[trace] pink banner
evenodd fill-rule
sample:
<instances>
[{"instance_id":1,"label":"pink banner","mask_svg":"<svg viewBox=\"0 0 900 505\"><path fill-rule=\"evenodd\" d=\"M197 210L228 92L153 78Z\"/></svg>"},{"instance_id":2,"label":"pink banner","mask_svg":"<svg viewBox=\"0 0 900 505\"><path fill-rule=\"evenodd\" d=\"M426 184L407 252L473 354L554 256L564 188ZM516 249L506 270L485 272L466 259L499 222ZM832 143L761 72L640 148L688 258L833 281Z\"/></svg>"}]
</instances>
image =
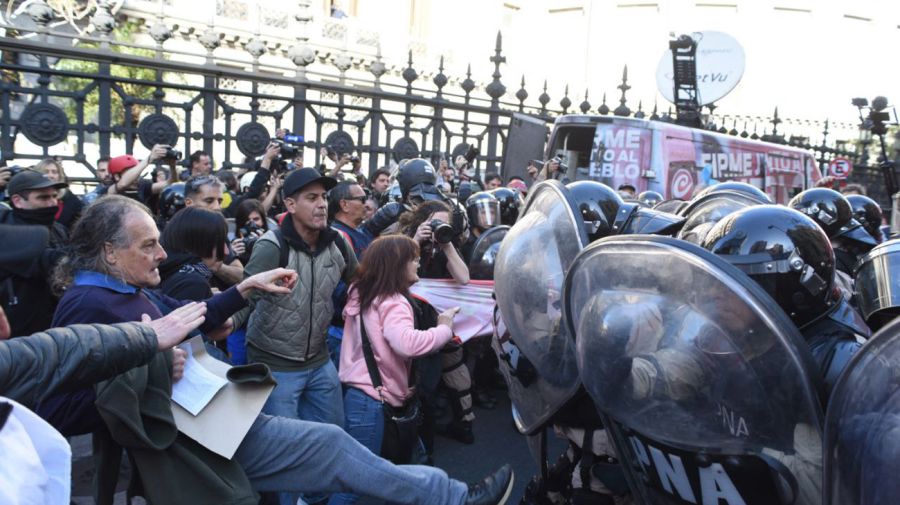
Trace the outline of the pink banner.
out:
<instances>
[{"instance_id":1,"label":"pink banner","mask_svg":"<svg viewBox=\"0 0 900 505\"><path fill-rule=\"evenodd\" d=\"M422 279L411 287L410 291L415 295L429 302L439 313L447 309L458 306L460 310L454 320L454 333L463 342L478 336L490 336L493 332L492 317L495 304L493 297L494 281L484 281L474 280L466 285L460 285L453 280L435 279Z\"/></svg>"}]
</instances>

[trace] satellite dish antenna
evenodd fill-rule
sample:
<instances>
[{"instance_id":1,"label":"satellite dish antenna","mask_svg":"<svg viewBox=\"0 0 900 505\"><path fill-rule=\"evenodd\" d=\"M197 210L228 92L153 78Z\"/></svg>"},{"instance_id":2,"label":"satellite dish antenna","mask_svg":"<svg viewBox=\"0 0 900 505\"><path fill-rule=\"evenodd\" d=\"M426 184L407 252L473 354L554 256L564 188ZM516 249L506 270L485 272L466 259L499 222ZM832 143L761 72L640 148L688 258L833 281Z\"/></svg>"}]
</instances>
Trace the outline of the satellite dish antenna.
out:
<instances>
[{"instance_id":1,"label":"satellite dish antenna","mask_svg":"<svg viewBox=\"0 0 900 505\"><path fill-rule=\"evenodd\" d=\"M705 31L691 34L697 43L696 60L696 70L699 105L706 105L716 102L733 90L739 82L743 74L745 66L745 54L739 43L727 33L712 31ZM674 103L673 57L671 49L667 49L660 60L657 69L657 88L667 100Z\"/></svg>"}]
</instances>

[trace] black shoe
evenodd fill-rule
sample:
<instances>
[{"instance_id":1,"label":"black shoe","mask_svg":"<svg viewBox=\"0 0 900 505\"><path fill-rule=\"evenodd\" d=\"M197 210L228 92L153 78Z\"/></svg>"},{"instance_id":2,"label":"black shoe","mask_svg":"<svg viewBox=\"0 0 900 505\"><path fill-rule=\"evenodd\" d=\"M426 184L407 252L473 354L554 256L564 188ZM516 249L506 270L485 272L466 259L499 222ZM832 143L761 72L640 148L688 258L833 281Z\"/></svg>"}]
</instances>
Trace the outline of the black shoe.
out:
<instances>
[{"instance_id":1,"label":"black shoe","mask_svg":"<svg viewBox=\"0 0 900 505\"><path fill-rule=\"evenodd\" d=\"M450 422L448 425L442 427L438 427L436 431L439 435L456 440L464 444L470 445L474 443L474 436L471 421L455 421Z\"/></svg>"},{"instance_id":2,"label":"black shoe","mask_svg":"<svg viewBox=\"0 0 900 505\"><path fill-rule=\"evenodd\" d=\"M486 390L475 390L473 393L473 400L476 405L487 410L493 410L497 405L497 399L490 393Z\"/></svg>"},{"instance_id":3,"label":"black shoe","mask_svg":"<svg viewBox=\"0 0 900 505\"><path fill-rule=\"evenodd\" d=\"M514 484L514 474L510 465L506 464L492 474L488 476L482 481L478 483L469 485L465 505L504 505L509 498Z\"/></svg>"}]
</instances>

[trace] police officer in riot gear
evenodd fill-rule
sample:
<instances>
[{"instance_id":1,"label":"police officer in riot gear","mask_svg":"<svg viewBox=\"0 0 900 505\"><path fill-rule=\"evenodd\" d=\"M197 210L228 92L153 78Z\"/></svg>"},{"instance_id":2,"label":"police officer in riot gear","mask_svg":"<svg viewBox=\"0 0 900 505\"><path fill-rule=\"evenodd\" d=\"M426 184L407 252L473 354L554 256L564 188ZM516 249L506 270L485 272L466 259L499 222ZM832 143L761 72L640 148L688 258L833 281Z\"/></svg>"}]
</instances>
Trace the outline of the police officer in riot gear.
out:
<instances>
[{"instance_id":1,"label":"police officer in riot gear","mask_svg":"<svg viewBox=\"0 0 900 505\"><path fill-rule=\"evenodd\" d=\"M830 389L848 361L871 332L835 284L835 260L831 245L826 235L816 222L795 210L779 206L763 205L744 209L725 217L708 233L702 244L704 248L724 258L754 279L778 304L798 327L807 342L826 385Z\"/></svg>"},{"instance_id":2,"label":"police officer in riot gear","mask_svg":"<svg viewBox=\"0 0 900 505\"><path fill-rule=\"evenodd\" d=\"M396 176L396 180L400 193L400 202L389 201L376 211L372 218L365 222L363 226L371 235L376 237L396 223L402 213L413 208L423 201L431 200L448 201L435 184L436 178L435 169L429 161L422 158L401 160ZM464 229L464 220L462 211L456 208L453 214L453 225L459 235Z\"/></svg>"},{"instance_id":3,"label":"police officer in riot gear","mask_svg":"<svg viewBox=\"0 0 900 505\"><path fill-rule=\"evenodd\" d=\"M655 208L657 204L661 203L664 199L663 195L655 191L648 190L642 192L637 196L637 200L643 207L648 208Z\"/></svg>"},{"instance_id":4,"label":"police officer in riot gear","mask_svg":"<svg viewBox=\"0 0 900 505\"><path fill-rule=\"evenodd\" d=\"M466 264L470 264L473 258L472 255L475 244L484 231L501 224L501 203L491 192L485 191L474 193L466 201L466 210L469 226L469 236L462 246L461 251L462 257Z\"/></svg>"},{"instance_id":5,"label":"police officer in riot gear","mask_svg":"<svg viewBox=\"0 0 900 505\"><path fill-rule=\"evenodd\" d=\"M684 221L682 217L642 207L638 202L626 202L610 187L598 182L586 180L571 183L566 185L582 218L590 242L606 236L617 234L647 234L670 235L677 233Z\"/></svg>"},{"instance_id":6,"label":"police officer in riot gear","mask_svg":"<svg viewBox=\"0 0 900 505\"><path fill-rule=\"evenodd\" d=\"M708 233L717 222L726 216L743 208L765 203L759 196L749 192L729 190L722 190L713 192L709 192L702 196L691 201L680 214L686 218L685 223L680 230L677 237L695 244L700 244Z\"/></svg>"},{"instance_id":7,"label":"police officer in riot gear","mask_svg":"<svg viewBox=\"0 0 900 505\"><path fill-rule=\"evenodd\" d=\"M501 224L511 226L515 223L518 218L521 209L524 205L524 200L521 193L518 190L506 187L499 187L489 191L500 203L500 210Z\"/></svg>"},{"instance_id":8,"label":"police officer in riot gear","mask_svg":"<svg viewBox=\"0 0 900 505\"><path fill-rule=\"evenodd\" d=\"M862 224L863 228L880 244L884 239L881 229L883 218L883 213L880 205L872 199L864 195L847 195L846 198L851 205L853 217Z\"/></svg>"},{"instance_id":9,"label":"police officer in riot gear","mask_svg":"<svg viewBox=\"0 0 900 505\"><path fill-rule=\"evenodd\" d=\"M561 323L561 303L562 281L573 258L586 244L610 235L637 233L674 234L684 218L642 207L636 202L626 202L611 188L596 181L581 181L563 185L557 181L544 181L531 189L526 207L502 244L497 258L495 288L499 310L509 332L497 335L494 343L516 412L517 427L524 433L541 435L546 427L551 426L569 440L569 449L546 474L535 478L527 488L523 503L546 503L550 500L567 500L571 503L612 504L615 498L627 492L622 471L616 460L606 433L598 417L593 403L582 387L574 361L574 340Z\"/></svg>"},{"instance_id":10,"label":"police officer in riot gear","mask_svg":"<svg viewBox=\"0 0 900 505\"><path fill-rule=\"evenodd\" d=\"M162 228L172 217L177 212L185 207L185 183L176 183L165 188L161 193L158 206L158 214L157 219L159 227Z\"/></svg>"},{"instance_id":11,"label":"police officer in riot gear","mask_svg":"<svg viewBox=\"0 0 900 505\"><path fill-rule=\"evenodd\" d=\"M837 269L847 276L852 276L854 267L859 257L876 245L876 241L853 216L852 208L846 197L829 188L811 188L800 193L790 200L788 206L808 216L822 228L831 241L834 248ZM841 277L844 281L844 288L852 293L852 282L848 288L846 278Z\"/></svg>"}]
</instances>

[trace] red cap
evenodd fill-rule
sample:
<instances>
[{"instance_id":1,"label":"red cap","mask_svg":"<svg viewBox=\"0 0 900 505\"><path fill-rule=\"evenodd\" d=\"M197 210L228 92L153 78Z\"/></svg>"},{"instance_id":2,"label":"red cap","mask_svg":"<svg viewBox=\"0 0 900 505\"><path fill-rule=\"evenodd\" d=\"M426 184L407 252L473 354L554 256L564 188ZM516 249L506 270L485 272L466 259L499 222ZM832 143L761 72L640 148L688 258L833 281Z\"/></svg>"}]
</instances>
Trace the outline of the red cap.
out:
<instances>
[{"instance_id":1,"label":"red cap","mask_svg":"<svg viewBox=\"0 0 900 505\"><path fill-rule=\"evenodd\" d=\"M138 165L139 161L131 155L122 155L109 159L108 170L110 174L118 174L123 172L128 169Z\"/></svg>"}]
</instances>

